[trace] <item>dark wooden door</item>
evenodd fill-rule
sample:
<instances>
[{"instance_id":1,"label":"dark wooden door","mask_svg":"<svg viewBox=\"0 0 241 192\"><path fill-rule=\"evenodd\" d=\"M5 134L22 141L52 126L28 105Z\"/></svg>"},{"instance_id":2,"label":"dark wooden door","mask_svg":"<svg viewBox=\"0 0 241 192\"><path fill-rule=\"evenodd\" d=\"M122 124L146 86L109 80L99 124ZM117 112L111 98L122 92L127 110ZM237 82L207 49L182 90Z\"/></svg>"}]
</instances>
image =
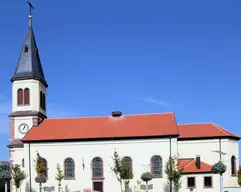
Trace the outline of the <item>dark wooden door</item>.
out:
<instances>
[{"instance_id":1,"label":"dark wooden door","mask_svg":"<svg viewBox=\"0 0 241 192\"><path fill-rule=\"evenodd\" d=\"M99 192L103 192L103 182L94 182L93 184L94 190Z\"/></svg>"}]
</instances>

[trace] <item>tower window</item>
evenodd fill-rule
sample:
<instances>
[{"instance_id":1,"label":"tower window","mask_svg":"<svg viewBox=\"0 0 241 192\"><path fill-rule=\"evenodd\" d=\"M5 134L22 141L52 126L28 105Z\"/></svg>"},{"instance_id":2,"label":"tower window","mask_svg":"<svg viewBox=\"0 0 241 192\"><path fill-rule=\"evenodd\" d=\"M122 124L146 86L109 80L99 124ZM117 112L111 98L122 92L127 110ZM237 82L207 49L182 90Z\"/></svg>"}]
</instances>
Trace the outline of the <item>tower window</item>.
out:
<instances>
[{"instance_id":1,"label":"tower window","mask_svg":"<svg viewBox=\"0 0 241 192\"><path fill-rule=\"evenodd\" d=\"M44 110L46 110L46 97L45 92L44 94L41 90L40 95L40 107Z\"/></svg>"},{"instance_id":2,"label":"tower window","mask_svg":"<svg viewBox=\"0 0 241 192\"><path fill-rule=\"evenodd\" d=\"M23 90L22 89L18 89L17 94L17 103L18 105L22 105L23 103Z\"/></svg>"},{"instance_id":3,"label":"tower window","mask_svg":"<svg viewBox=\"0 0 241 192\"><path fill-rule=\"evenodd\" d=\"M23 169L25 165L24 164L24 159L22 159L22 167Z\"/></svg>"},{"instance_id":4,"label":"tower window","mask_svg":"<svg viewBox=\"0 0 241 192\"><path fill-rule=\"evenodd\" d=\"M28 52L29 47L26 45L25 46L24 51L25 53Z\"/></svg>"},{"instance_id":5,"label":"tower window","mask_svg":"<svg viewBox=\"0 0 241 192\"><path fill-rule=\"evenodd\" d=\"M28 88L25 88L24 93L24 104L26 105L30 104L30 92Z\"/></svg>"},{"instance_id":6,"label":"tower window","mask_svg":"<svg viewBox=\"0 0 241 192\"><path fill-rule=\"evenodd\" d=\"M43 108L43 100L42 97L43 99L43 94L41 90L40 92L40 107Z\"/></svg>"},{"instance_id":7,"label":"tower window","mask_svg":"<svg viewBox=\"0 0 241 192\"><path fill-rule=\"evenodd\" d=\"M233 156L231 158L231 172L232 176L236 176L236 158L237 157Z\"/></svg>"},{"instance_id":8,"label":"tower window","mask_svg":"<svg viewBox=\"0 0 241 192\"><path fill-rule=\"evenodd\" d=\"M46 98L44 92L43 95L43 110L46 110Z\"/></svg>"}]
</instances>

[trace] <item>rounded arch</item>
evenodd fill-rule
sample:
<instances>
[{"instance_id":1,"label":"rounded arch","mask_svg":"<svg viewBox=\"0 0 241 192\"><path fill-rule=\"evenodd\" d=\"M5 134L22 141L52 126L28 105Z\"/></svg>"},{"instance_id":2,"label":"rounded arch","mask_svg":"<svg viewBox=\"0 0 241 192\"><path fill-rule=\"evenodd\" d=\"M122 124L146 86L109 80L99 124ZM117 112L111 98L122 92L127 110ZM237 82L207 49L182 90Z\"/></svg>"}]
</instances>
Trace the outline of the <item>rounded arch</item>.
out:
<instances>
[{"instance_id":1,"label":"rounded arch","mask_svg":"<svg viewBox=\"0 0 241 192\"><path fill-rule=\"evenodd\" d=\"M231 172L232 176L236 176L236 157L233 155L231 158Z\"/></svg>"},{"instance_id":2,"label":"rounded arch","mask_svg":"<svg viewBox=\"0 0 241 192\"><path fill-rule=\"evenodd\" d=\"M75 179L75 163L73 159L69 157L65 159L64 162L64 179L68 180L69 179Z\"/></svg>"},{"instance_id":3,"label":"rounded arch","mask_svg":"<svg viewBox=\"0 0 241 192\"><path fill-rule=\"evenodd\" d=\"M160 155L153 155L151 158L150 167L151 165L151 170L150 170L153 177L156 178L162 178L163 167L163 163L162 158Z\"/></svg>"},{"instance_id":4,"label":"rounded arch","mask_svg":"<svg viewBox=\"0 0 241 192\"><path fill-rule=\"evenodd\" d=\"M30 89L29 88L25 88L24 91L24 105L29 105L30 103Z\"/></svg>"},{"instance_id":5,"label":"rounded arch","mask_svg":"<svg viewBox=\"0 0 241 192\"><path fill-rule=\"evenodd\" d=\"M103 159L100 157L94 157L92 160L92 179L102 179L104 177L103 164Z\"/></svg>"},{"instance_id":6,"label":"rounded arch","mask_svg":"<svg viewBox=\"0 0 241 192\"><path fill-rule=\"evenodd\" d=\"M17 90L17 103L18 105L22 105L23 103L23 88L22 90L21 88Z\"/></svg>"},{"instance_id":7,"label":"rounded arch","mask_svg":"<svg viewBox=\"0 0 241 192\"><path fill-rule=\"evenodd\" d=\"M126 164L128 166L132 173L133 173L133 162L131 157L129 156L125 156L122 158L122 162Z\"/></svg>"},{"instance_id":8,"label":"rounded arch","mask_svg":"<svg viewBox=\"0 0 241 192\"><path fill-rule=\"evenodd\" d=\"M48 177L48 163L46 159L42 157L42 159L44 163L44 167L46 171L45 176L46 174L47 179Z\"/></svg>"}]
</instances>

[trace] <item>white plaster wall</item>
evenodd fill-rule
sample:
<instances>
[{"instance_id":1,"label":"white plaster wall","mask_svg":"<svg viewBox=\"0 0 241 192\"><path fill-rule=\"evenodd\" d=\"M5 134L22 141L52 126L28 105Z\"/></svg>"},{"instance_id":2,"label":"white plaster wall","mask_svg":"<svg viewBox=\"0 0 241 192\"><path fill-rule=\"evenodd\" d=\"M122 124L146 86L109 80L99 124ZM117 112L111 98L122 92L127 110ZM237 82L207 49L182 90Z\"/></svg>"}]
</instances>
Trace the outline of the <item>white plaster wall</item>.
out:
<instances>
[{"instance_id":1,"label":"white plaster wall","mask_svg":"<svg viewBox=\"0 0 241 192\"><path fill-rule=\"evenodd\" d=\"M120 191L119 184L111 171L113 164L112 158L115 148L121 157L130 156L133 162L133 167L134 177L130 184L131 188L137 187L137 180L139 180L142 173L149 170L150 160L153 155L160 155L163 159L163 174L164 178L158 179L154 179L149 183L154 185L153 191L158 192L162 192L165 179L164 166L169 157L170 150L169 139L157 139L155 140L141 140L97 142L83 142L55 143L35 144L31 144L30 150L31 154L31 163L32 187L38 190L38 186L34 180L36 173L34 169L34 158L36 158L36 151L40 152L40 155L48 160L48 169L49 167L48 175L49 179L45 185L49 187L54 186L57 192L57 182L55 179L57 162L63 167L64 160L68 157L74 158L75 164L75 180L63 180L62 185L63 187L67 186L71 190L77 190L87 188L92 188L91 171L91 161L94 157L98 156L102 158L104 163L104 191L107 192ZM26 166L28 164L28 144L24 144L24 149ZM172 144L172 153L176 155L177 141L173 139ZM84 158L85 164L85 170L82 169L82 157ZM29 172L28 167L26 167L26 171ZM29 178L24 182L29 182Z\"/></svg>"},{"instance_id":2,"label":"white plaster wall","mask_svg":"<svg viewBox=\"0 0 241 192\"><path fill-rule=\"evenodd\" d=\"M14 120L14 138L16 139L20 139L24 137L26 135L21 133L19 131L19 126L23 123L27 124L29 127L29 131L32 128L33 124L33 122L32 117L25 116L27 117L15 117Z\"/></svg>"},{"instance_id":3,"label":"white plaster wall","mask_svg":"<svg viewBox=\"0 0 241 192\"><path fill-rule=\"evenodd\" d=\"M42 84L42 83L36 80L22 80L20 81L14 81L12 84L12 112L21 111L39 111L46 115L45 111L43 111L40 107L40 91L41 91L46 94L46 89ZM20 105L22 106L17 105L17 90L21 88L23 89L28 88L31 90L30 91L30 105Z\"/></svg>"},{"instance_id":4,"label":"white plaster wall","mask_svg":"<svg viewBox=\"0 0 241 192\"><path fill-rule=\"evenodd\" d=\"M220 161L220 155L217 153L212 151L218 151L219 149L219 140L217 139L212 139L208 140L202 140L182 141L178 141L178 150L180 157L185 158L195 158L197 154L201 156L201 161L203 161L211 165L212 165ZM223 186L226 187L238 187L237 181L236 177L231 177L231 156L234 155L239 158L238 141L232 141L228 139L222 139L221 142L221 150L226 153L226 155L222 155L222 159L223 163L227 166L227 170L225 174L224 172L223 179ZM236 162L237 170L238 170L239 161L237 158L237 164Z\"/></svg>"},{"instance_id":5,"label":"white plaster wall","mask_svg":"<svg viewBox=\"0 0 241 192\"><path fill-rule=\"evenodd\" d=\"M223 159L224 163L227 167L226 173L224 175L224 187L228 187L230 188L235 187L239 187L237 183L237 178L236 176L232 176L231 171L231 157L234 155L236 158L236 169L238 172L239 166L239 150L238 141L233 140L229 139L225 139L223 142L223 151L228 154L224 155L223 154Z\"/></svg>"},{"instance_id":6,"label":"white plaster wall","mask_svg":"<svg viewBox=\"0 0 241 192\"><path fill-rule=\"evenodd\" d=\"M13 166L15 164L17 164L21 166L21 169L25 170L24 169L22 166L22 160L24 157L24 148L15 148L11 158ZM24 187L23 184L20 188L22 189L19 191L23 191ZM13 186L13 192L15 192L15 186Z\"/></svg>"},{"instance_id":7,"label":"white plaster wall","mask_svg":"<svg viewBox=\"0 0 241 192\"><path fill-rule=\"evenodd\" d=\"M182 189L179 191L182 192L190 191L190 190L187 186L187 178L190 177L195 177L195 185L196 185L193 191L200 192L218 192L220 188L220 182L219 175L213 174L200 174L196 175L192 174L187 174L189 175L183 175L181 179L182 183ZM204 177L206 176L210 176L212 177L212 181L213 187L211 188L204 188Z\"/></svg>"}]
</instances>

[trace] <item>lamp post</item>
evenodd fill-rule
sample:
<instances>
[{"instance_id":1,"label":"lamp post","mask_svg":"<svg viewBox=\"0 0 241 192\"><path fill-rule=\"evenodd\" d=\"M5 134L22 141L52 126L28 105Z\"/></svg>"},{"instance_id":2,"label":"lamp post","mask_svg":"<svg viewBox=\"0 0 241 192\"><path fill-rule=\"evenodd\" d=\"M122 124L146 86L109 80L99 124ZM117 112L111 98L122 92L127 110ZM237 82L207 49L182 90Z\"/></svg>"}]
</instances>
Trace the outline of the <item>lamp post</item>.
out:
<instances>
[{"instance_id":1,"label":"lamp post","mask_svg":"<svg viewBox=\"0 0 241 192\"><path fill-rule=\"evenodd\" d=\"M220 155L220 162L222 162L222 155L226 155L226 153L222 152L221 149L219 150L211 151L214 152L221 154ZM223 190L223 177L221 173L220 175L220 192L224 191Z\"/></svg>"}]
</instances>

